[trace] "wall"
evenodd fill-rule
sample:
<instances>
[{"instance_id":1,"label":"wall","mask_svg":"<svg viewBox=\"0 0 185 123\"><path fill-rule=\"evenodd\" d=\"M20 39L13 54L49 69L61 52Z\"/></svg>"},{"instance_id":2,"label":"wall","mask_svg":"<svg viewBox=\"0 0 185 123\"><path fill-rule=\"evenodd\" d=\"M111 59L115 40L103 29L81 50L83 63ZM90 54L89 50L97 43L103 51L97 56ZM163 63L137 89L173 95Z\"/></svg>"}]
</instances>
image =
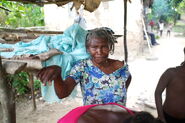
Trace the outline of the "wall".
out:
<instances>
[{"instance_id":1,"label":"wall","mask_svg":"<svg viewBox=\"0 0 185 123\"><path fill-rule=\"evenodd\" d=\"M124 7L123 0L115 0L113 1L105 2L101 2L101 3L98 9L91 13L90 12L81 10L80 12L86 20L87 24L87 29L90 29L103 26L106 27L113 29L116 34L123 34L124 11ZM127 38L128 46L129 60L133 60L134 59L139 55L141 55L143 46L143 35L141 18L142 16L142 6L140 0L134 0L136 1L132 1L132 3L128 3L128 12L127 27L127 31L128 35ZM68 27L73 24L73 22L75 15L75 11L70 11L70 6L71 8L72 3L70 3L62 7L58 7L55 5L46 5L44 6L46 27L49 29L54 30L64 30ZM123 50L124 52L123 45L123 38L119 38L118 41L118 46L122 47L122 50L120 47L120 51L116 51L120 54L124 55Z\"/></svg>"}]
</instances>

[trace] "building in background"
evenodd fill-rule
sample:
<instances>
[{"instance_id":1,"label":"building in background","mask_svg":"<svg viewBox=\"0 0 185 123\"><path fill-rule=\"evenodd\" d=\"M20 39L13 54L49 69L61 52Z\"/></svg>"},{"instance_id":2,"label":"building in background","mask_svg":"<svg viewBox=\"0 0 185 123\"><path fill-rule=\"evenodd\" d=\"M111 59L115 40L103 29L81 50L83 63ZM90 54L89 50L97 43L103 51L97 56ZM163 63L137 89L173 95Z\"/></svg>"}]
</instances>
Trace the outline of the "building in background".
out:
<instances>
[{"instance_id":1,"label":"building in background","mask_svg":"<svg viewBox=\"0 0 185 123\"><path fill-rule=\"evenodd\" d=\"M90 29L98 27L108 27L112 29L117 35L123 35L124 13L124 5L123 1L119 0L109 0L106 2L101 2L98 8L93 12L89 12L85 10L83 10L83 6L79 11L81 15L85 18L86 22L87 29ZM132 1L130 4L128 1L128 12L127 17L128 15L127 24L127 33L128 55L128 60L136 59L134 58L142 54L142 50L144 46L143 39L143 33L142 16L143 6L140 0L135 0L137 1ZM63 31L68 27L74 23L75 13L75 9L71 9L72 3L69 3L61 7L56 7L58 6L53 4L51 5L45 5L44 7L45 19L46 28L48 29L55 30L59 30ZM123 48L123 36L122 38L118 38L118 45ZM124 56L123 50L121 51L117 51L122 54L123 54L123 60Z\"/></svg>"}]
</instances>

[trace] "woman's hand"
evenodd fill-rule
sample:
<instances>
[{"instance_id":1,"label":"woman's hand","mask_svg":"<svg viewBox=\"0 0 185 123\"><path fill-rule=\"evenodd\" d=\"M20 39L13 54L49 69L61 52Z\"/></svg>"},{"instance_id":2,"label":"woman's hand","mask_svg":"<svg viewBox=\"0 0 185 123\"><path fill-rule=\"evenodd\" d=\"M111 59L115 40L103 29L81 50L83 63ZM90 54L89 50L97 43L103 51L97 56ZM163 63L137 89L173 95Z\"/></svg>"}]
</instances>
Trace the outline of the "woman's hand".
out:
<instances>
[{"instance_id":1,"label":"woman's hand","mask_svg":"<svg viewBox=\"0 0 185 123\"><path fill-rule=\"evenodd\" d=\"M52 66L45 67L40 70L37 75L37 78L40 79L41 82L45 85L46 85L46 82L53 82L51 81L59 78L57 77L61 77L61 67L60 67L56 65L52 65Z\"/></svg>"}]
</instances>

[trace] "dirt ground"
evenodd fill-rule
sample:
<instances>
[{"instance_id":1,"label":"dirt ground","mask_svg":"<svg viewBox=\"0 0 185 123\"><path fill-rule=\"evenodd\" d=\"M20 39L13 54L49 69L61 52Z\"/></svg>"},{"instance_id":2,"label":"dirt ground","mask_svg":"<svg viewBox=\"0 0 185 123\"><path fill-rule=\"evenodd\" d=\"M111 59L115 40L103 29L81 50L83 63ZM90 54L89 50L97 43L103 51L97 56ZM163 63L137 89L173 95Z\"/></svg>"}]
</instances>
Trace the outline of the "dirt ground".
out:
<instances>
[{"instance_id":1,"label":"dirt ground","mask_svg":"<svg viewBox=\"0 0 185 123\"><path fill-rule=\"evenodd\" d=\"M156 117L156 111L154 99L154 91L159 78L162 73L169 67L175 66L180 64L184 60L183 49L185 45L185 39L183 38L171 36L170 38L165 37L165 36L156 41L161 45L153 46L151 49L151 54L147 46L145 50L144 48L145 55L138 57L136 60L128 62L129 66L132 76L132 81L130 86L128 90L127 107L136 110L143 110L151 112ZM70 98L65 99L60 103L54 103L50 104L38 98L36 102L37 104L37 108L34 112L32 109L32 100L26 101L28 100L23 100L17 103L16 107L17 119L17 123L56 123L59 118L63 116L72 109L78 106L82 106L82 99L80 95L74 99Z\"/></svg>"}]
</instances>

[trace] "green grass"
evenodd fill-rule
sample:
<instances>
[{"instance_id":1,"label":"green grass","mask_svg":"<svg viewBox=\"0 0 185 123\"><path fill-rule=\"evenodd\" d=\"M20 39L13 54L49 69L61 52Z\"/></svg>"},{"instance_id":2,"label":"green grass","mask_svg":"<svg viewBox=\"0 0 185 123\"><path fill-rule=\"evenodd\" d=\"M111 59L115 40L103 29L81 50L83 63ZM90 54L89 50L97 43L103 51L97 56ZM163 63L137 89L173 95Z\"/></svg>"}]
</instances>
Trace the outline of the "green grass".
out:
<instances>
[{"instance_id":1,"label":"green grass","mask_svg":"<svg viewBox=\"0 0 185 123\"><path fill-rule=\"evenodd\" d=\"M179 33L185 33L185 23L184 23L180 21L178 22L177 23L173 28L173 31Z\"/></svg>"},{"instance_id":2,"label":"green grass","mask_svg":"<svg viewBox=\"0 0 185 123\"><path fill-rule=\"evenodd\" d=\"M179 33L184 33L185 31L185 25L177 25L173 27L173 31Z\"/></svg>"}]
</instances>

